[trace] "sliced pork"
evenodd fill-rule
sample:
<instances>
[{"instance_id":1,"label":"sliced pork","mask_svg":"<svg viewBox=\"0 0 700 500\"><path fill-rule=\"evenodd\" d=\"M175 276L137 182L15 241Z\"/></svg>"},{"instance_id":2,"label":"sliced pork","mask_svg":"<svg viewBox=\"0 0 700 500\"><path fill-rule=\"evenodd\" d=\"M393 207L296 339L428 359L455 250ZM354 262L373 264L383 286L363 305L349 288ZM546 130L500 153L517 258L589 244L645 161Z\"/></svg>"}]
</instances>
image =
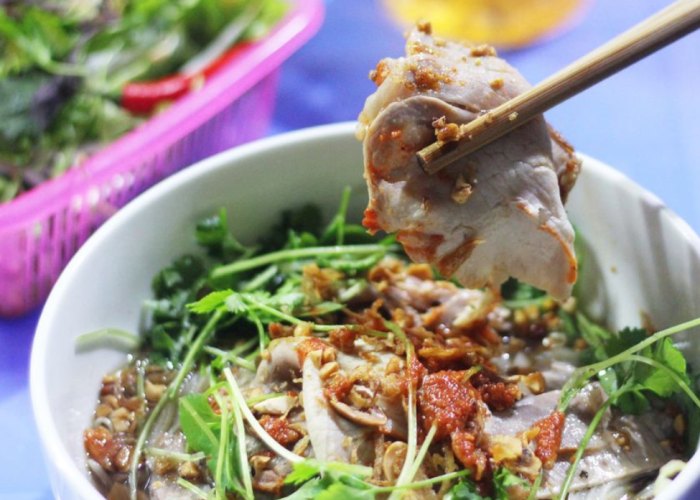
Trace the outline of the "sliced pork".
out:
<instances>
[{"instance_id":1,"label":"sliced pork","mask_svg":"<svg viewBox=\"0 0 700 500\"><path fill-rule=\"evenodd\" d=\"M458 127L528 89L529 85L521 75L486 46L472 47L433 38L427 25L412 31L408 38L405 57L381 61L372 76L379 89L368 98L360 117L358 135L364 142L365 174L370 196L364 224L371 231L395 232L413 261L431 263L445 276L454 276L466 287L497 286L511 276L545 290L557 299L568 297L577 275L577 264L573 249L574 233L562 205L577 176L579 164L571 149L559 135L550 130L543 118L534 120L501 139L431 176L424 173L414 154L437 139L447 140L458 137Z\"/></svg>"}]
</instances>

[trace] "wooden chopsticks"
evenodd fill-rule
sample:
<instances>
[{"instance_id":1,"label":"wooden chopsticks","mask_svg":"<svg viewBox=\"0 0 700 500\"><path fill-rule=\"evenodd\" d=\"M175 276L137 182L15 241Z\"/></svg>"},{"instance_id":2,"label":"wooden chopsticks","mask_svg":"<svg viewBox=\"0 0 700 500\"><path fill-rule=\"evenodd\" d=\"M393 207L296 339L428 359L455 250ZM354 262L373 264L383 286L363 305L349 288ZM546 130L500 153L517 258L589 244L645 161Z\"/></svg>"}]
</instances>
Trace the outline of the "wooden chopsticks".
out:
<instances>
[{"instance_id":1,"label":"wooden chopsticks","mask_svg":"<svg viewBox=\"0 0 700 500\"><path fill-rule=\"evenodd\" d=\"M700 27L700 0L679 0L548 78L526 92L487 112L471 122L460 127L459 141L447 142L438 141L417 152L418 161L427 173L433 174L453 162L477 150L508 133L551 108Z\"/></svg>"}]
</instances>

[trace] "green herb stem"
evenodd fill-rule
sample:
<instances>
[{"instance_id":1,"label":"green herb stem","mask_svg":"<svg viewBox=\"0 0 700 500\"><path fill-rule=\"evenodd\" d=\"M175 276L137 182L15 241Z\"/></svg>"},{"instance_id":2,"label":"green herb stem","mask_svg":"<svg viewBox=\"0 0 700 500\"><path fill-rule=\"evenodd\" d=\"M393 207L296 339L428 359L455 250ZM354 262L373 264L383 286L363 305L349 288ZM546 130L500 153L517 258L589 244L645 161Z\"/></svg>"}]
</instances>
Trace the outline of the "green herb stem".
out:
<instances>
[{"instance_id":1,"label":"green herb stem","mask_svg":"<svg viewBox=\"0 0 700 500\"><path fill-rule=\"evenodd\" d=\"M337 236L336 241L337 245L343 245L344 241L345 230L345 226L350 197L351 195L351 188L347 186L343 189L339 211L339 212L335 219L335 223L337 226Z\"/></svg>"},{"instance_id":2,"label":"green herb stem","mask_svg":"<svg viewBox=\"0 0 700 500\"><path fill-rule=\"evenodd\" d=\"M138 480L138 467L140 462L141 454L154 423L169 400L167 391L161 398L151 412L145 422L135 446L130 467L129 480L130 494L131 500L137 500Z\"/></svg>"},{"instance_id":3,"label":"green herb stem","mask_svg":"<svg viewBox=\"0 0 700 500\"><path fill-rule=\"evenodd\" d=\"M650 336L644 340L620 353L605 360L576 369L562 389L562 397L559 403L558 410L564 412L578 392L587 382L591 378L597 374L617 364L625 362L630 360L630 356L648 347L665 338L687 330L696 327L700 326L700 318L682 323L658 332Z\"/></svg>"},{"instance_id":4,"label":"green herb stem","mask_svg":"<svg viewBox=\"0 0 700 500\"><path fill-rule=\"evenodd\" d=\"M217 268L212 271L211 276L213 279L217 279L271 264L278 262L323 256L342 255L364 255L374 253L387 253L391 251L398 251L398 246L388 246L377 244L361 244L357 245L342 245L326 247L312 247L293 249L288 249L269 253L248 259L238 261Z\"/></svg>"},{"instance_id":5,"label":"green herb stem","mask_svg":"<svg viewBox=\"0 0 700 500\"><path fill-rule=\"evenodd\" d=\"M255 363L244 358L233 355L229 352L216 348L209 346L204 346L203 351L213 356L218 357L242 367L243 368L252 372L256 371Z\"/></svg>"},{"instance_id":6,"label":"green herb stem","mask_svg":"<svg viewBox=\"0 0 700 500\"><path fill-rule=\"evenodd\" d=\"M117 345L128 351L133 351L139 348L142 339L138 336L116 328L105 328L96 331L81 335L76 340L76 346L82 350L105 346L114 347Z\"/></svg>"},{"instance_id":7,"label":"green herb stem","mask_svg":"<svg viewBox=\"0 0 700 500\"><path fill-rule=\"evenodd\" d=\"M627 358L631 361L647 364L664 372L673 379L676 384L682 389L698 408L700 408L700 399L695 393L682 379L677 373L667 366L653 359L642 356L632 355Z\"/></svg>"},{"instance_id":8,"label":"green herb stem","mask_svg":"<svg viewBox=\"0 0 700 500\"><path fill-rule=\"evenodd\" d=\"M342 303L346 303L359 294L369 285L365 279L359 279L350 286L339 294L338 301Z\"/></svg>"},{"instance_id":9,"label":"green herb stem","mask_svg":"<svg viewBox=\"0 0 700 500\"><path fill-rule=\"evenodd\" d=\"M186 356L176 377L171 384L168 390L168 397L171 398L175 397L182 383L191 370L195 360L201 351L205 344L211 337L215 330L216 325L223 315L223 311L216 311L209 320L191 347Z\"/></svg>"},{"instance_id":10,"label":"green herb stem","mask_svg":"<svg viewBox=\"0 0 700 500\"><path fill-rule=\"evenodd\" d=\"M253 362L252 361L259 357L260 353L260 349L256 349L250 353L246 355L245 360Z\"/></svg>"},{"instance_id":11,"label":"green herb stem","mask_svg":"<svg viewBox=\"0 0 700 500\"><path fill-rule=\"evenodd\" d=\"M232 393L233 402L239 406L243 416L251 427L262 441L273 451L283 458L292 463L297 463L303 461L303 457L295 454L285 448L275 441L262 427L250 410L229 368L225 368L224 373L226 378L229 383L230 389Z\"/></svg>"},{"instance_id":12,"label":"green herb stem","mask_svg":"<svg viewBox=\"0 0 700 500\"><path fill-rule=\"evenodd\" d=\"M146 420L136 443L131 459L132 460L129 475L129 483L131 500L137 500L138 484L138 470L142 451L148 438L153 425L167 403L174 399L177 395L183 381L191 369L195 359L198 354L215 329L216 324L222 316L222 312L217 311L206 324L192 346L181 366L178 373L166 392L161 398L151 412Z\"/></svg>"},{"instance_id":13,"label":"green herb stem","mask_svg":"<svg viewBox=\"0 0 700 500\"><path fill-rule=\"evenodd\" d=\"M262 352L265 348L267 344L267 337L262 323L255 311L250 310L250 314L253 321L256 327L258 333L259 345L259 351Z\"/></svg>"},{"instance_id":14,"label":"green herb stem","mask_svg":"<svg viewBox=\"0 0 700 500\"><path fill-rule=\"evenodd\" d=\"M371 488L372 493L387 493L399 490L418 489L436 484L470 475L470 471L467 469L463 469L463 470L442 475L432 478L399 486L375 487Z\"/></svg>"},{"instance_id":15,"label":"green herb stem","mask_svg":"<svg viewBox=\"0 0 700 500\"><path fill-rule=\"evenodd\" d=\"M532 486L529 493L527 500L536 500L538 492L540 488L543 478L545 470L544 468L541 468L539 473Z\"/></svg>"},{"instance_id":16,"label":"green herb stem","mask_svg":"<svg viewBox=\"0 0 700 500\"><path fill-rule=\"evenodd\" d=\"M260 310L278 318L281 320L297 325L306 322L296 317L288 314L287 314L277 309L267 305L248 295L242 295L243 299L250 305ZM340 328L348 328L354 330L360 329L359 325L327 325L312 323L311 322L313 330L321 332L328 332Z\"/></svg>"},{"instance_id":17,"label":"green herb stem","mask_svg":"<svg viewBox=\"0 0 700 500\"><path fill-rule=\"evenodd\" d=\"M406 479L407 483L411 483L421 466L431 443L437 431L437 424L434 423L431 427L419 451L415 460L410 469Z\"/></svg>"},{"instance_id":18,"label":"green herb stem","mask_svg":"<svg viewBox=\"0 0 700 500\"><path fill-rule=\"evenodd\" d=\"M241 479L244 486L246 495L249 500L254 500L254 494L252 484L252 479L247 455L245 426L239 405L234 402L233 407L233 413L240 467Z\"/></svg>"},{"instance_id":19,"label":"green herb stem","mask_svg":"<svg viewBox=\"0 0 700 500\"><path fill-rule=\"evenodd\" d=\"M404 464L395 485L400 486L410 483L409 475L416 455L417 441L417 430L416 399L415 388L412 381L409 376L408 385L408 396L407 411L408 435L406 456L404 460ZM397 324L389 321L384 321L385 327L397 335L398 338L403 341L406 347L406 370L409 371L412 364L414 353L414 346L405 333ZM392 494L390 500L397 496Z\"/></svg>"},{"instance_id":20,"label":"green herb stem","mask_svg":"<svg viewBox=\"0 0 700 500\"><path fill-rule=\"evenodd\" d=\"M217 496L218 500L226 500L226 492L224 487L223 478L224 466L226 462L226 456L228 445L229 433L228 426L229 422L227 404L221 397L219 393L215 391L214 396L221 412L221 425L219 443L218 458L216 464L215 476L214 477Z\"/></svg>"},{"instance_id":21,"label":"green herb stem","mask_svg":"<svg viewBox=\"0 0 700 500\"><path fill-rule=\"evenodd\" d=\"M519 309L523 309L533 305L540 306L547 300L551 298L548 294L543 296L530 299L526 299L504 300L502 305L507 308L512 310Z\"/></svg>"},{"instance_id":22,"label":"green herb stem","mask_svg":"<svg viewBox=\"0 0 700 500\"><path fill-rule=\"evenodd\" d=\"M190 402L185 399L181 399L180 403L184 409L188 412L195 421L204 434L213 446L218 446L218 438L214 434L207 424L200 416L190 403Z\"/></svg>"},{"instance_id":23,"label":"green herb stem","mask_svg":"<svg viewBox=\"0 0 700 500\"><path fill-rule=\"evenodd\" d=\"M584 436L581 441L574 456L574 460L569 467L565 480L561 488L560 493L557 498L559 500L566 500L568 493L573 481L576 471L587 446L602 418L605 412L613 403L617 398L630 390L629 386L623 386L611 395L602 405L591 421Z\"/></svg>"},{"instance_id":24,"label":"green herb stem","mask_svg":"<svg viewBox=\"0 0 700 500\"><path fill-rule=\"evenodd\" d=\"M207 500L208 498L207 493L203 490L190 482L180 477L177 480L177 484L189 491L202 500Z\"/></svg>"},{"instance_id":25,"label":"green herb stem","mask_svg":"<svg viewBox=\"0 0 700 500\"><path fill-rule=\"evenodd\" d=\"M273 278L278 271L277 266L272 265L257 275L243 286L242 291L245 292L252 292L260 288L266 284L269 280Z\"/></svg>"},{"instance_id":26,"label":"green herb stem","mask_svg":"<svg viewBox=\"0 0 700 500\"><path fill-rule=\"evenodd\" d=\"M229 352L232 355L237 356L253 348L257 342L257 339L252 338L246 342L235 347Z\"/></svg>"}]
</instances>

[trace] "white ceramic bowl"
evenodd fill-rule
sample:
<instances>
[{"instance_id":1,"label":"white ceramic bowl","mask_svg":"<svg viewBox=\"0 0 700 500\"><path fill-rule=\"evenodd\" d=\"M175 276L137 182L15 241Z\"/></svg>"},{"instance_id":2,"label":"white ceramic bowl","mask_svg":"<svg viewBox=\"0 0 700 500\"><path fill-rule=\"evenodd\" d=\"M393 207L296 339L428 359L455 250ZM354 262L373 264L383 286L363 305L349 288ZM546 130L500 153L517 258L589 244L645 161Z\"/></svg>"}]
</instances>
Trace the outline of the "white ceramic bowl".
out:
<instances>
[{"instance_id":1,"label":"white ceramic bowl","mask_svg":"<svg viewBox=\"0 0 700 500\"><path fill-rule=\"evenodd\" d=\"M63 500L102 500L85 472L82 434L95 407L101 376L125 362L125 354L107 349L77 354L73 342L81 334L109 326L136 332L141 302L150 295L151 277L177 255L196 249L191 232L197 220L226 206L234 234L248 241L275 222L281 209L311 202L321 205L328 216L335 210L343 185L353 187L352 213L360 214L365 202L361 148L353 136L355 124L347 123L299 131L253 143L215 156L169 178L136 199L105 224L76 255L61 276L49 298L38 325L31 361L31 393L33 406L55 494ZM591 311L607 319L612 328L640 323L640 312L644 310L659 329L700 315L700 294L696 293L700 269L700 238L657 199L618 172L584 156L583 173L567 207L589 246L581 284ZM679 499L690 492L700 469L700 456L696 456L663 496L664 500ZM684 346L693 366L700 366L700 347L684 341Z\"/></svg>"}]
</instances>

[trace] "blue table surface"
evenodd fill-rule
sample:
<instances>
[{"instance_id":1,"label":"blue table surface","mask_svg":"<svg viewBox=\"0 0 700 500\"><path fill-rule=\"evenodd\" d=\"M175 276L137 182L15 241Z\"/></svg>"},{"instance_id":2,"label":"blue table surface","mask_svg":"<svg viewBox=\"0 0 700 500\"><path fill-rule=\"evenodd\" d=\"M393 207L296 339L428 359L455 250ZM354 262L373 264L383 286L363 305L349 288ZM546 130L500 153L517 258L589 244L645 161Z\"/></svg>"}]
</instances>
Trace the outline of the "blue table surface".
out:
<instances>
[{"instance_id":1,"label":"blue table surface","mask_svg":"<svg viewBox=\"0 0 700 500\"><path fill-rule=\"evenodd\" d=\"M700 59L700 33L691 35L565 103L548 113L548 118L578 149L613 165L659 196L697 230L700 226L700 198L694 191L700 187ZM403 48L402 29L388 18L379 0L328 0L325 23L317 35L285 64L282 75L277 108L271 134L315 125L355 119L373 86L366 76L382 57L402 54ZM0 442L4 451L0 456L0 499L25 500L48 500L52 497L31 410L28 388L28 367L32 337L39 315L38 311L19 319L0 321ZM537 82L669 3L665 0L592 0L582 21L562 35L519 51L502 54L532 82ZM700 498L699 486L689 498Z\"/></svg>"}]
</instances>

